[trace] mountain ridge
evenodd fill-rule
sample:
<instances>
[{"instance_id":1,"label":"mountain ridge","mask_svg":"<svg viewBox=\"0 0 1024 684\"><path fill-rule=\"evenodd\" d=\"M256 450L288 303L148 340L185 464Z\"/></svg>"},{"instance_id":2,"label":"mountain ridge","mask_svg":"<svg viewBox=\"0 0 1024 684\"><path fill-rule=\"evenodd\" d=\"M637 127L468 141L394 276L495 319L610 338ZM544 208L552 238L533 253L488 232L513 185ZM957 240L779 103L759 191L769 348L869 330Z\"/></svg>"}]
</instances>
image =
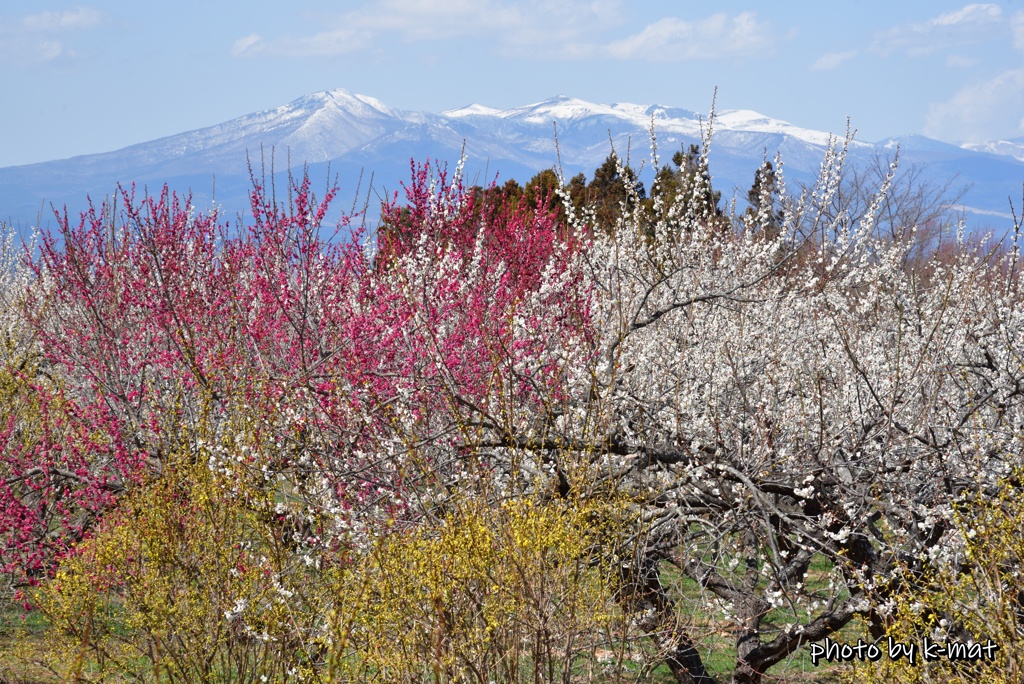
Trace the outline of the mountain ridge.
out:
<instances>
[{"instance_id":1,"label":"mountain ridge","mask_svg":"<svg viewBox=\"0 0 1024 684\"><path fill-rule=\"evenodd\" d=\"M659 104L599 104L563 95L503 110L476 103L435 113L392 108L374 97L338 88L309 94L285 104L237 117L228 121L107 152L33 164L0 168L0 217L21 225L30 225L42 206L67 204L71 213L84 209L85 195L100 196L112 192L117 183L170 184L176 189L193 191L199 208L214 200L213 183L216 178L216 201L229 212L244 211L250 159L274 149L275 170L296 169L308 165L333 169L344 187L363 169L374 174L376 188L394 191L409 174L409 160L444 159L454 163L465 147L470 180L498 173L524 182L537 171L563 163L565 173L592 173L612 149L648 151L652 121L662 160L670 150L701 142L709 118L687 109ZM718 111L711 123L713 130L710 164L717 188L742 199L759 163L780 151L788 178L810 183L816 175L827 146L837 135L802 127L748 109ZM960 147L916 135L901 135L873 143L854 140L848 149L852 163L867 163L875 156L891 156L899 144L901 160L926 167L925 177L944 181L956 173L974 186L965 199L965 207L986 218L1009 216L1006 196L1024 180L1024 139Z\"/></svg>"}]
</instances>

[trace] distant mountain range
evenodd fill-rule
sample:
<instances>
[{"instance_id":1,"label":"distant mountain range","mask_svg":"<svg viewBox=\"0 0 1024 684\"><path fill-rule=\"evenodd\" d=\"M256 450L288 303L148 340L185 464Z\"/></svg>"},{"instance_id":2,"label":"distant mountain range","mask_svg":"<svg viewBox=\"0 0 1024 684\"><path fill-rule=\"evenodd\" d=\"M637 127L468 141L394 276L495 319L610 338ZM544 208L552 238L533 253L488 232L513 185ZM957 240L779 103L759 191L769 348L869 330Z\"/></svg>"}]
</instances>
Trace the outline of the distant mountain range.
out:
<instances>
[{"instance_id":1,"label":"distant mountain range","mask_svg":"<svg viewBox=\"0 0 1024 684\"><path fill-rule=\"evenodd\" d=\"M279 194L284 192L284 173L307 166L317 187L324 187L329 173L340 182L339 212L363 204L369 190L371 214L381 197L396 190L410 177L410 161L441 160L453 168L465 144L467 181L482 184L514 178L522 182L541 170L561 163L565 178L582 171L590 177L614 146L623 157L628 150L634 165L649 154L652 116L661 160L667 162L675 150L701 141L702 117L693 111L657 105L595 104L563 96L503 111L475 104L437 114L393 109L373 98L338 89L311 94L287 104L209 127L127 147L116 151L28 165L0 168L0 219L17 225L54 224L50 206L66 207L73 215L86 207L86 196L102 201L120 182L156 193L165 183L178 192L191 191L197 207L207 209L213 199L228 218L248 209L249 178L247 155L260 175L261 157L269 174L272 156ZM912 134L871 143L855 141L848 155L853 165L870 165L878 158L889 160L899 145L901 168L916 167L920 180L943 184L955 177L954 186L971 186L961 202L973 225L1004 231L1009 225L1009 197L1020 207L1024 172L1024 138L959 147ZM741 202L761 161L781 153L788 184L811 182L817 175L830 134L803 128L747 110L731 110L716 114L710 164L714 185L727 200L735 195ZM651 179L649 167L642 177Z\"/></svg>"}]
</instances>

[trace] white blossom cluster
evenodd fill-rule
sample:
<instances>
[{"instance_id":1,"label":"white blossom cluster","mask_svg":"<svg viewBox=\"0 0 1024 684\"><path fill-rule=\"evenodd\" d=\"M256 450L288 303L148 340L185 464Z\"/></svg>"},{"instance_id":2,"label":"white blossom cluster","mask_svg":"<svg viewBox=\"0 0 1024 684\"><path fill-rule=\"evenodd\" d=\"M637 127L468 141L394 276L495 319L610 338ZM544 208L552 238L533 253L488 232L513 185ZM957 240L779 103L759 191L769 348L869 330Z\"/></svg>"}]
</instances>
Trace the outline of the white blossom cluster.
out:
<instances>
[{"instance_id":1,"label":"white blossom cluster","mask_svg":"<svg viewBox=\"0 0 1024 684\"><path fill-rule=\"evenodd\" d=\"M38 278L32 273L26 262L26 255L35 250L39 235L34 231L23 237L15 228L0 221L0 337L4 341L0 346L0 361L10 363L22 360L13 358L14 353L28 351L34 346L26 334L26 327L23 322L20 302L30 288L46 289L46 277Z\"/></svg>"},{"instance_id":2,"label":"white blossom cluster","mask_svg":"<svg viewBox=\"0 0 1024 684\"><path fill-rule=\"evenodd\" d=\"M754 624L769 608L790 611L793 630L809 628L816 618L868 612L867 591L885 597L878 583L899 559L923 554L931 562L951 562L962 547L953 526L952 502L964 492L982 491L1019 465L1024 427L1024 307L1020 307L1020 272L960 243L949 258L913 262L915 226L907 227L908 240L895 240L879 231L879 216L890 195L896 168L893 164L865 210L854 215L841 202L846 144L837 141L828 151L818 184L797 197L781 196L782 229L774 234L759 228L769 216L754 214L726 226L710 211L690 208L684 216L670 206L652 223L640 203L580 256L599 335L599 361L570 368L576 405L619 451L633 454L635 492L647 492L650 509L675 511L642 519L675 522L651 527L651 553L667 554L683 571L731 604L739 624ZM825 587L808 567L814 558L826 558L836 574ZM742 568L749 557L763 579L744 585Z\"/></svg>"}]
</instances>

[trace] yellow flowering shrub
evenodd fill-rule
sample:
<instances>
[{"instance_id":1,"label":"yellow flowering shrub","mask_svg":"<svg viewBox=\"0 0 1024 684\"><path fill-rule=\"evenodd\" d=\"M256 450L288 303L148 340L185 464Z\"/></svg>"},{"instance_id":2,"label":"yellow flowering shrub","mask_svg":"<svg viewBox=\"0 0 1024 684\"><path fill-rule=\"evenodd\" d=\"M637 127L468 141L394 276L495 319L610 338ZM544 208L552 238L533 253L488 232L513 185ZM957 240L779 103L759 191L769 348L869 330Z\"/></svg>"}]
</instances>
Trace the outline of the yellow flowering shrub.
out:
<instances>
[{"instance_id":1,"label":"yellow flowering shrub","mask_svg":"<svg viewBox=\"0 0 1024 684\"><path fill-rule=\"evenodd\" d=\"M55 577L36 593L37 604L52 626L47 635L52 670L64 680L105 681L215 682L300 681L313 670L316 615L320 612L315 593L318 583L307 582L306 566L297 563L267 514L269 494L248 488L230 474L211 471L204 459L178 455L165 466L163 474L125 497L97 531L61 563ZM79 654L69 662L65 653Z\"/></svg>"},{"instance_id":2,"label":"yellow flowering shrub","mask_svg":"<svg viewBox=\"0 0 1024 684\"><path fill-rule=\"evenodd\" d=\"M593 676L593 654L599 646L609 647L621 616L601 575L608 576L594 545L601 528L594 520L607 519L596 507L562 501L543 503L517 499L494 507L481 500L464 500L435 524L390 534L365 555L340 587L334 622L333 674L337 681L432 682L463 681L519 682Z\"/></svg>"},{"instance_id":3,"label":"yellow flowering shrub","mask_svg":"<svg viewBox=\"0 0 1024 684\"><path fill-rule=\"evenodd\" d=\"M956 533L963 541L962 554L952 562L930 563L925 577L920 578L921 592L901 594L895 602L887 636L882 640L879 661L857 663L848 674L850 681L917 684L923 682L1016 684L1024 680L1024 509L1020 499L1020 476L1007 480L996 497L978 496L955 506ZM915 649L914 663L906 653L911 646ZM901 653L903 657L893 658L890 649Z\"/></svg>"}]
</instances>

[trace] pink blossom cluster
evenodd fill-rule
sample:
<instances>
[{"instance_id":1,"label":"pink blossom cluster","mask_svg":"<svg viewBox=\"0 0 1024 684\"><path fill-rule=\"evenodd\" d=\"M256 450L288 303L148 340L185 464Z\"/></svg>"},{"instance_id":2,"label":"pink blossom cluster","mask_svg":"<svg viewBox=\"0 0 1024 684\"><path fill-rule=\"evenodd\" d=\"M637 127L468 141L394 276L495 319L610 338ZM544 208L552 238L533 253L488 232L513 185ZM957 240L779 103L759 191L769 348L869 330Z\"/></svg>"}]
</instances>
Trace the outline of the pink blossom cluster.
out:
<instances>
[{"instance_id":1,"label":"pink blossom cluster","mask_svg":"<svg viewBox=\"0 0 1024 684\"><path fill-rule=\"evenodd\" d=\"M563 378L554 352L580 338L587 325L586 306L572 270L573 245L560 236L553 214L528 207L478 206L462 185L425 165L416 168L402 204L396 196L384 204L377 246L345 216L333 230L324 226L335 189L315 199L308 177L292 184L289 202L278 204L254 176L250 220L236 227L166 191L139 199L134 189L121 189L118 205L95 206L76 223L64 214L55 233L44 233L22 301L23 325L31 329L43 359L35 376L22 373L38 405L40 427L30 437L15 415L0 432L4 479L0 481L0 561L3 571L36 578L87 532L124 491L158 472L172 451L184 449L217 467L245 468L271 486L287 482L322 551L336 548L358 528L413 518L411 489L425 490L457 474L461 466L424 447L427 441L449 445L464 441L469 424L494 421L487 429L506 430L558 394Z\"/></svg>"}]
</instances>

